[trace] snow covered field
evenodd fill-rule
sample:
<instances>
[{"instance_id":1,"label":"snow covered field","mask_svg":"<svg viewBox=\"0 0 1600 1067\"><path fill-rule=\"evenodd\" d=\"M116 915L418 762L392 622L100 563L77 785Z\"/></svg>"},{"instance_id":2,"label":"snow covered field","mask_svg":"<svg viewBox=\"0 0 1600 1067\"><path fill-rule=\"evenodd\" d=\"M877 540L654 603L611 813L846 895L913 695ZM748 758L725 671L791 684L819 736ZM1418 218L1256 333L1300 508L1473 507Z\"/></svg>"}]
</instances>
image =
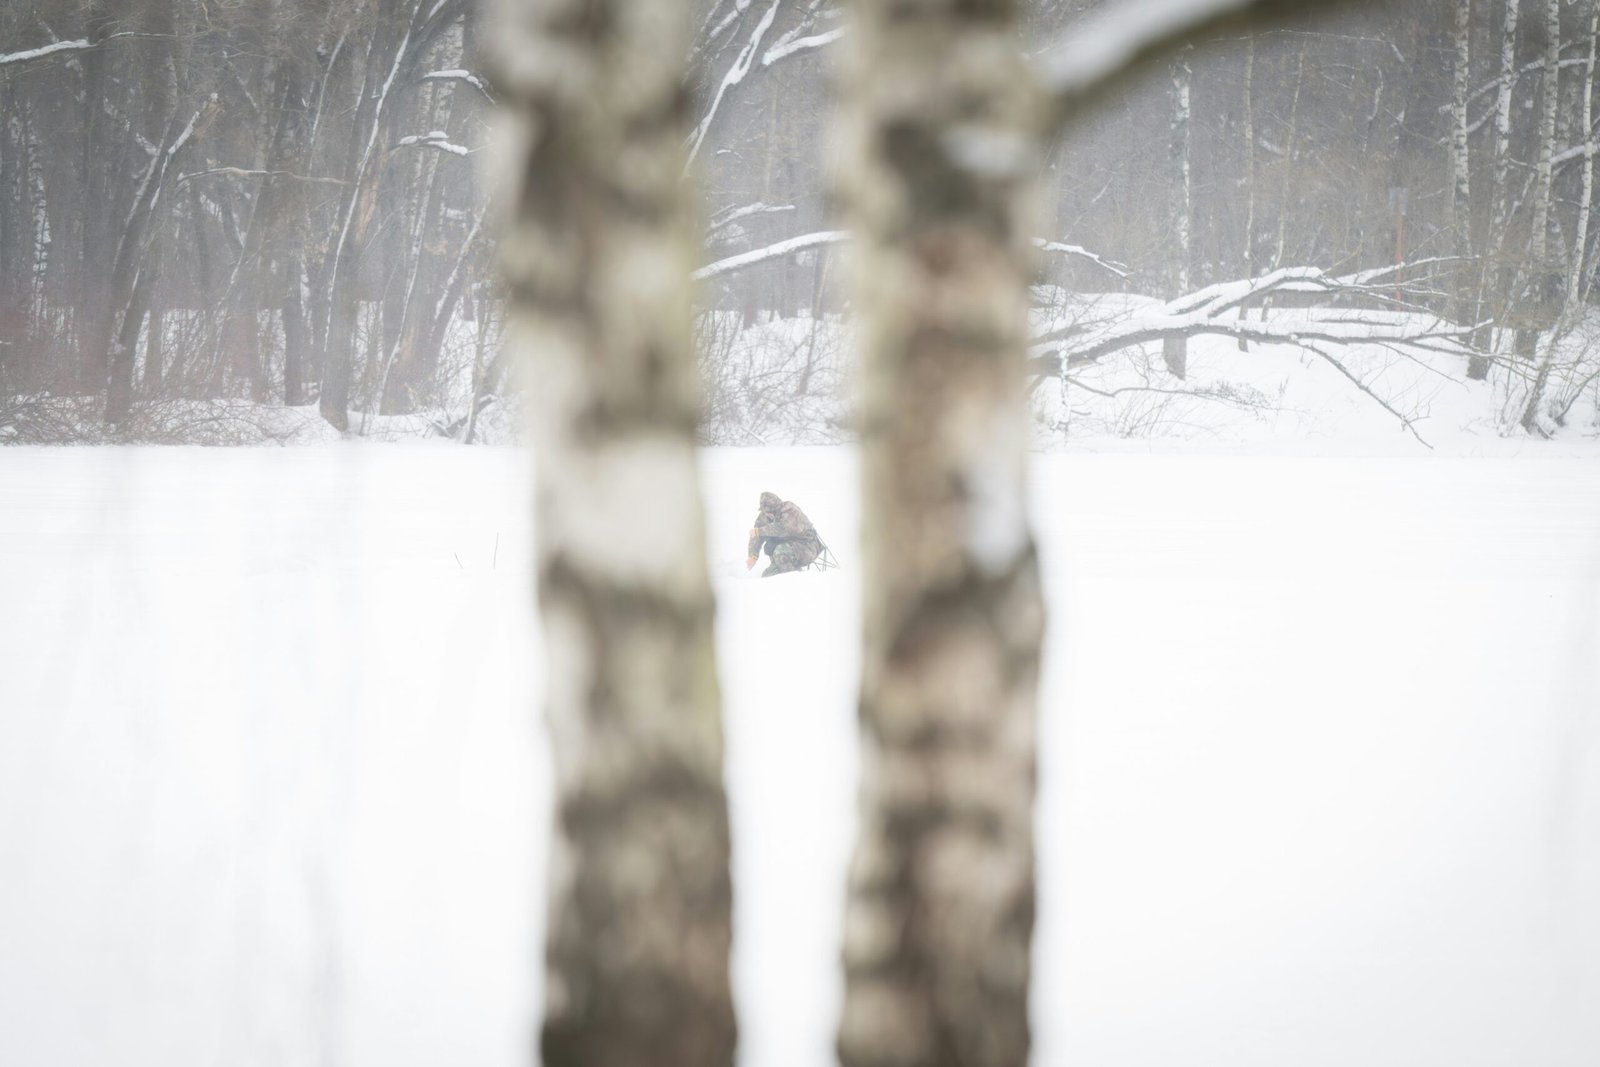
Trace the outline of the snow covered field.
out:
<instances>
[{"instance_id":1,"label":"snow covered field","mask_svg":"<svg viewBox=\"0 0 1600 1067\"><path fill-rule=\"evenodd\" d=\"M1595 458L1421 459L1056 455L1039 459L1034 499L1052 614L1044 689L1035 1063L1066 1067L1590 1067L1600 1047L1600 475ZM526 555L526 462L519 452L438 445L213 451L0 449L0 1062L10 1067L521 1064L529 1051L537 993L545 760L536 712L539 650ZM850 836L858 586L854 457L847 449L711 451L705 459L727 714L739 913L736 965L746 1067L824 1067L830 1058L840 886ZM838 553L843 570L756 582L742 568L743 537L763 488L800 502Z\"/></svg>"}]
</instances>

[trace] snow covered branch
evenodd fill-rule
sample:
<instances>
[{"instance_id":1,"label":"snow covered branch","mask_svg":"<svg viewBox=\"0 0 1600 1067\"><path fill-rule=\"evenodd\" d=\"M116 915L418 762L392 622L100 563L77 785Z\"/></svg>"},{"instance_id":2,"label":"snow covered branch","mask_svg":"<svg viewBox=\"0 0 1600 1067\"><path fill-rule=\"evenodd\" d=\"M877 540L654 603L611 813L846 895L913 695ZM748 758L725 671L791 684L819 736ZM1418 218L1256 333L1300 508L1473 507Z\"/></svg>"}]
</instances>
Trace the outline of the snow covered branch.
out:
<instances>
[{"instance_id":1,"label":"snow covered branch","mask_svg":"<svg viewBox=\"0 0 1600 1067\"><path fill-rule=\"evenodd\" d=\"M739 270L767 260L825 245L847 241L851 236L848 231L823 231L787 239L764 247L715 261L695 271L694 278L700 280ZM1050 241L1040 238L1033 243L1043 252L1081 257L1122 279L1130 275L1126 269L1080 246ZM774 207L758 204L735 210L729 217L714 220L710 228L714 231L729 224L737 217L743 217L762 211L793 211L792 207Z\"/></svg>"},{"instance_id":2,"label":"snow covered branch","mask_svg":"<svg viewBox=\"0 0 1600 1067\"><path fill-rule=\"evenodd\" d=\"M495 102L495 98L485 81L479 76L467 70L461 69L451 69L431 72L422 76L418 81L454 81L466 84L477 90L491 103Z\"/></svg>"},{"instance_id":3,"label":"snow covered branch","mask_svg":"<svg viewBox=\"0 0 1600 1067\"><path fill-rule=\"evenodd\" d=\"M36 48L0 55L0 66L23 62L59 53L82 51L96 46L86 38L67 41L60 41Z\"/></svg>"},{"instance_id":4,"label":"snow covered branch","mask_svg":"<svg viewBox=\"0 0 1600 1067\"><path fill-rule=\"evenodd\" d=\"M1195 37L1218 28L1251 8L1296 7L1268 0L1118 0L1097 9L1080 20L1077 29L1041 57L1041 80L1053 99L1056 122L1064 121L1075 109L1114 80L1148 60L1164 55ZM1325 10L1341 0L1326 0L1317 6Z\"/></svg>"},{"instance_id":5,"label":"snow covered branch","mask_svg":"<svg viewBox=\"0 0 1600 1067\"><path fill-rule=\"evenodd\" d=\"M752 67L764 36L770 29L775 19L782 0L773 0L753 30L745 45L724 75L700 122L689 138L687 157L689 166L694 163L726 95L743 81Z\"/></svg>"},{"instance_id":6,"label":"snow covered branch","mask_svg":"<svg viewBox=\"0 0 1600 1067\"><path fill-rule=\"evenodd\" d=\"M1215 22L1257 2L1253 0L1124 0L1099 9L1083 20L1080 29L1047 53L1043 61L1043 73L1047 86L1059 97L1075 98L1085 95L1144 56L1165 49Z\"/></svg>"},{"instance_id":7,"label":"snow covered branch","mask_svg":"<svg viewBox=\"0 0 1600 1067\"><path fill-rule=\"evenodd\" d=\"M316 184L345 185L349 183L341 179L328 177L305 175L283 169L253 169L225 166L182 174L177 179L177 184L183 184L196 179L212 176L219 176L245 178L268 177L282 177L297 181Z\"/></svg>"},{"instance_id":8,"label":"snow covered branch","mask_svg":"<svg viewBox=\"0 0 1600 1067\"><path fill-rule=\"evenodd\" d=\"M1037 248L1046 253L1069 255L1086 259L1105 270L1121 278L1129 278L1129 273L1126 268L1106 260L1081 246L1068 244L1037 238L1034 243Z\"/></svg>"},{"instance_id":9,"label":"snow covered branch","mask_svg":"<svg viewBox=\"0 0 1600 1067\"><path fill-rule=\"evenodd\" d=\"M396 144L397 148L418 146L434 148L464 158L472 155L472 150L462 145L450 141L445 131L431 131L427 134L403 136Z\"/></svg>"},{"instance_id":10,"label":"snow covered branch","mask_svg":"<svg viewBox=\"0 0 1600 1067\"><path fill-rule=\"evenodd\" d=\"M769 205L763 201L721 211L712 216L707 225L707 234L715 234L742 220L756 215L792 212L796 210L795 205Z\"/></svg>"},{"instance_id":11,"label":"snow covered branch","mask_svg":"<svg viewBox=\"0 0 1600 1067\"><path fill-rule=\"evenodd\" d=\"M845 241L851 235L846 231L823 231L792 238L764 247L719 260L698 269L691 276L697 282L738 270L768 260L811 249Z\"/></svg>"},{"instance_id":12,"label":"snow covered branch","mask_svg":"<svg viewBox=\"0 0 1600 1067\"><path fill-rule=\"evenodd\" d=\"M802 52L822 48L840 39L845 34L842 26L820 33L807 36L788 35L770 48L762 57L761 64L763 68L768 67L781 60Z\"/></svg>"},{"instance_id":13,"label":"snow covered branch","mask_svg":"<svg viewBox=\"0 0 1600 1067\"><path fill-rule=\"evenodd\" d=\"M30 49L0 54L0 67L25 62L58 54L80 52L96 48L110 40L135 37L144 38L152 38L162 36L157 34L129 32L117 32L97 40L79 39L60 41Z\"/></svg>"}]
</instances>

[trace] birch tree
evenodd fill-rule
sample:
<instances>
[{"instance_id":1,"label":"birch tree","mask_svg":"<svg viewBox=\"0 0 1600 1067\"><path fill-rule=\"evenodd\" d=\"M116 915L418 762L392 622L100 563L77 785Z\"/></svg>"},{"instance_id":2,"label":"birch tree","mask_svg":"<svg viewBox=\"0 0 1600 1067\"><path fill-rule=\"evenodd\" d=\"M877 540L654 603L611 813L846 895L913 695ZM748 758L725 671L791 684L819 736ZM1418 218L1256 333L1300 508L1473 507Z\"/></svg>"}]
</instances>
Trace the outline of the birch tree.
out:
<instances>
[{"instance_id":1,"label":"birch tree","mask_svg":"<svg viewBox=\"0 0 1600 1067\"><path fill-rule=\"evenodd\" d=\"M843 1067L1023 1067L1029 1054L1028 1001L1035 899L1033 825L1037 680L1044 617L1036 552L1026 519L1025 462L1029 434L1024 393L1035 186L1049 133L1141 60L1168 56L1180 41L1248 3L1236 0L1144 10L1122 3L1046 62L1048 96L1016 47L1016 0L853 0L841 86L839 199L852 232L861 375L864 642L859 718L862 751L858 834L850 866L843 943L845 995L837 1047Z\"/></svg>"},{"instance_id":2,"label":"birch tree","mask_svg":"<svg viewBox=\"0 0 1600 1067\"><path fill-rule=\"evenodd\" d=\"M1469 142L1468 96L1470 87L1471 33L1471 0L1458 0L1455 4L1453 88L1450 155L1452 182L1452 208L1456 248L1459 254L1470 258L1472 247L1471 220L1471 176Z\"/></svg>"},{"instance_id":3,"label":"birch tree","mask_svg":"<svg viewBox=\"0 0 1600 1067\"><path fill-rule=\"evenodd\" d=\"M1541 110L1537 138L1538 152L1534 183L1534 198L1529 257L1535 276L1544 275L1549 257L1549 227L1553 182L1553 160L1560 95L1559 78L1560 50L1560 14L1561 0L1545 0L1543 22L1545 37L1544 60L1540 83Z\"/></svg>"},{"instance_id":4,"label":"birch tree","mask_svg":"<svg viewBox=\"0 0 1600 1067\"><path fill-rule=\"evenodd\" d=\"M1552 304L1559 299L1560 280L1552 259L1549 234L1554 183L1553 163L1560 96L1560 0L1545 0L1543 11L1545 43L1540 81L1540 120L1536 136L1537 154L1532 192L1533 200L1524 280L1515 338L1517 355L1530 359L1535 356L1542 327L1553 324ZM1541 370L1535 393L1542 392L1544 374Z\"/></svg>"},{"instance_id":5,"label":"birch tree","mask_svg":"<svg viewBox=\"0 0 1600 1067\"><path fill-rule=\"evenodd\" d=\"M1450 155L1452 183L1451 211L1455 253L1466 261L1474 263L1465 280L1457 285L1456 319L1464 325L1477 324L1483 283L1482 265L1476 263L1474 255L1469 104L1471 69L1472 0L1456 0L1453 32L1454 54L1450 132ZM1488 376L1489 360L1480 354L1469 357L1467 372L1468 379L1483 380Z\"/></svg>"},{"instance_id":6,"label":"birch tree","mask_svg":"<svg viewBox=\"0 0 1600 1067\"><path fill-rule=\"evenodd\" d=\"M1243 119L1243 150L1245 162L1244 178L1246 202L1246 214L1240 254L1244 277L1254 277L1255 271L1257 152L1254 96L1255 92L1256 40L1255 35L1248 35L1242 91ZM1248 351L1248 343L1242 336L1238 342L1239 351ZM1238 313L1242 322L1247 310L1241 305Z\"/></svg>"},{"instance_id":7,"label":"birch tree","mask_svg":"<svg viewBox=\"0 0 1600 1067\"><path fill-rule=\"evenodd\" d=\"M1171 160L1174 193L1173 215L1177 246L1174 269L1177 296L1187 294L1191 289L1193 210L1193 191L1191 149L1191 99L1193 76L1190 53L1186 47L1173 62L1171 72L1173 87L1173 110L1171 122ZM1187 343L1182 337L1173 337L1163 342L1163 360L1169 371L1180 380L1187 377Z\"/></svg>"},{"instance_id":8,"label":"birch tree","mask_svg":"<svg viewBox=\"0 0 1600 1067\"><path fill-rule=\"evenodd\" d=\"M855 0L844 72L842 204L856 237L855 287L862 345L863 550L865 641L859 720L863 750L859 835L851 865L843 950L846 988L838 1048L843 1067L904 1067L911 1064L1020 1067L1028 1052L1029 947L1034 909L1032 822L1036 683L1043 616L1035 551L1025 518L1023 474L1028 425L1023 389L1039 101L1014 37L1015 2L995 0L954 5L937 0Z\"/></svg>"},{"instance_id":9,"label":"birch tree","mask_svg":"<svg viewBox=\"0 0 1600 1067\"><path fill-rule=\"evenodd\" d=\"M1511 112L1516 79L1516 53L1520 0L1504 0L1504 16L1500 34L1500 60L1494 110L1494 186L1495 230L1502 240L1509 211L1509 197L1508 180L1510 164Z\"/></svg>"},{"instance_id":10,"label":"birch tree","mask_svg":"<svg viewBox=\"0 0 1600 1067\"><path fill-rule=\"evenodd\" d=\"M1491 196L1492 222L1488 241L1493 242L1496 261L1494 273L1485 272L1485 283L1492 276L1501 299L1495 303L1502 309L1513 290L1515 276L1511 265L1508 238L1512 196L1509 184L1511 163L1511 125L1513 98L1517 80L1516 55L1521 0L1504 0L1503 20L1499 32L1499 65L1494 104L1493 174Z\"/></svg>"},{"instance_id":11,"label":"birch tree","mask_svg":"<svg viewBox=\"0 0 1600 1067\"><path fill-rule=\"evenodd\" d=\"M683 78L690 5L629 0L501 0L497 80L510 121L503 150L512 178L501 262L511 293L511 345L535 382L532 427L537 458L537 579L546 645L547 711L556 771L557 807L552 846L541 1059L545 1067L732 1066L735 1033L728 973L730 937L729 824L721 777L722 743L700 493L694 447L698 389L688 321L692 236L690 190L682 180L688 124Z\"/></svg>"},{"instance_id":12,"label":"birch tree","mask_svg":"<svg viewBox=\"0 0 1600 1067\"><path fill-rule=\"evenodd\" d=\"M1585 257L1587 252L1594 197L1594 171L1597 146L1593 129L1593 103L1597 62L1597 49L1600 45L1600 2L1589 0L1589 16L1587 32L1588 48L1584 71L1579 129L1583 138L1581 188L1572 252L1569 264L1564 312L1569 319L1574 319L1581 314L1585 294L1583 284Z\"/></svg>"},{"instance_id":13,"label":"birch tree","mask_svg":"<svg viewBox=\"0 0 1600 1067\"><path fill-rule=\"evenodd\" d=\"M1600 5L1590 0L1587 28L1588 45L1582 89L1580 135L1583 139L1582 149L1583 169L1571 261L1568 266L1563 303L1558 324L1547 342L1521 415L1520 423L1525 431L1544 434L1544 406L1556 355L1557 339L1581 317L1583 310L1583 268L1593 205L1595 142L1592 128L1597 49L1600 44ZM1558 405L1555 420L1558 424L1564 416L1566 408Z\"/></svg>"}]
</instances>

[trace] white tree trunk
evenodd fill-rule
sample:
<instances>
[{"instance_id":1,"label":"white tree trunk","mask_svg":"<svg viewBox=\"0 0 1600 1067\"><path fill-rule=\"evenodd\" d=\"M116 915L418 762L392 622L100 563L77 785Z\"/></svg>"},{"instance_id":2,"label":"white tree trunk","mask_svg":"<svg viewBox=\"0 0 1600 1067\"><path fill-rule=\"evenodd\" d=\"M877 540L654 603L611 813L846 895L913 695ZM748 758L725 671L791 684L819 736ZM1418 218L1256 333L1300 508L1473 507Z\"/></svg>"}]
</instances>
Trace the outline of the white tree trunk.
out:
<instances>
[{"instance_id":1,"label":"white tree trunk","mask_svg":"<svg viewBox=\"0 0 1600 1067\"><path fill-rule=\"evenodd\" d=\"M1174 297L1186 295L1191 289L1193 205L1190 131L1192 74L1191 57L1187 48L1172 62L1171 75L1174 88L1170 143L1174 195L1173 214L1177 240L1176 261L1173 273L1176 291ZM1169 372L1181 380L1187 377L1187 346L1185 338L1175 337L1163 343L1163 360Z\"/></svg>"},{"instance_id":2,"label":"white tree trunk","mask_svg":"<svg viewBox=\"0 0 1600 1067\"><path fill-rule=\"evenodd\" d=\"M1545 47L1540 85L1541 104L1530 233L1523 284L1519 286L1515 351L1521 357L1531 359L1536 355L1541 332L1555 323L1562 286L1550 247L1549 232L1553 186L1553 165L1559 101L1560 0L1545 0L1544 17ZM1540 369L1534 395L1541 394L1547 366Z\"/></svg>"},{"instance_id":3,"label":"white tree trunk","mask_svg":"<svg viewBox=\"0 0 1600 1067\"><path fill-rule=\"evenodd\" d=\"M1492 162L1492 187L1490 191L1490 226L1481 253L1492 258L1480 266L1481 279L1478 289L1478 307L1486 309L1490 318L1502 320L1515 295L1516 272L1509 237L1512 192L1509 187L1511 126L1511 114L1517 77L1516 51L1521 0L1504 0L1504 9L1499 38L1499 64L1494 110ZM1488 364L1479 362L1469 368L1469 375L1487 377ZM1478 348L1494 348L1493 330L1478 338Z\"/></svg>"},{"instance_id":4,"label":"white tree trunk","mask_svg":"<svg viewBox=\"0 0 1600 1067\"><path fill-rule=\"evenodd\" d=\"M1559 102L1560 0L1546 0L1545 7L1546 44L1541 82L1542 106L1538 137L1539 141L1534 193L1535 197L1531 233L1530 251L1531 267L1537 280L1548 270L1549 248L1548 232L1553 182L1553 162Z\"/></svg>"},{"instance_id":5,"label":"white tree trunk","mask_svg":"<svg viewBox=\"0 0 1600 1067\"><path fill-rule=\"evenodd\" d=\"M1516 80L1516 44L1520 0L1505 0L1504 20L1501 35L1500 65L1495 107L1494 176L1494 240L1500 244L1504 243L1509 211L1509 188L1511 111Z\"/></svg>"},{"instance_id":6,"label":"white tree trunk","mask_svg":"<svg viewBox=\"0 0 1600 1067\"><path fill-rule=\"evenodd\" d=\"M1454 39L1455 48L1451 124L1451 163L1453 194L1453 220L1458 253L1470 259L1473 246L1471 228L1472 219L1468 103L1470 80L1471 0L1457 0Z\"/></svg>"},{"instance_id":7,"label":"white tree trunk","mask_svg":"<svg viewBox=\"0 0 1600 1067\"><path fill-rule=\"evenodd\" d=\"M1471 60L1471 18L1472 0L1457 0L1454 33L1455 50L1451 118L1452 219L1456 254L1469 263L1476 263L1474 253L1470 147L1469 140L1469 103ZM1457 288L1455 318L1464 325L1476 324L1480 317L1479 311L1484 283L1482 265L1466 270ZM1490 362L1484 356L1471 356L1468 365L1468 378L1475 380L1486 379Z\"/></svg>"},{"instance_id":8,"label":"white tree trunk","mask_svg":"<svg viewBox=\"0 0 1600 1067\"><path fill-rule=\"evenodd\" d=\"M1572 321L1580 316L1588 293L1583 291L1584 264L1592 213L1596 148L1592 132L1597 50L1600 45L1600 2L1590 0L1590 16L1588 28L1589 47L1582 92L1580 129L1585 139L1584 158L1578 216L1568 274L1565 313Z\"/></svg>"},{"instance_id":9,"label":"white tree trunk","mask_svg":"<svg viewBox=\"0 0 1600 1067\"><path fill-rule=\"evenodd\" d=\"M728 971L731 924L728 817L721 775L723 750L700 489L695 456L698 374L691 341L689 292L694 243L691 188L682 180L688 119L683 74L691 13L689 0L500 0L497 89L512 120L502 142L514 214L499 248L511 296L507 343L528 369L537 461L537 575L546 647L547 703L556 779L541 1059L545 1067L732 1067L735 1035Z\"/></svg>"},{"instance_id":10,"label":"white tree trunk","mask_svg":"<svg viewBox=\"0 0 1600 1067\"><path fill-rule=\"evenodd\" d=\"M1177 259L1174 271L1177 291L1174 296L1186 294L1191 288L1192 224L1193 208L1190 133L1192 70L1189 51L1185 49L1172 63L1171 72L1174 93L1171 121L1171 156L1175 191L1174 224L1177 236Z\"/></svg>"},{"instance_id":11,"label":"white tree trunk","mask_svg":"<svg viewBox=\"0 0 1600 1067\"><path fill-rule=\"evenodd\" d=\"M1256 203L1257 166L1254 91L1256 56L1256 39L1253 34L1248 37L1243 88L1246 218L1244 230L1242 257L1245 278L1255 277ZM1239 351L1248 351L1248 343L1242 336L1237 343ZM1239 316L1242 322L1247 310L1241 306Z\"/></svg>"},{"instance_id":12,"label":"white tree trunk","mask_svg":"<svg viewBox=\"0 0 1600 1067\"><path fill-rule=\"evenodd\" d=\"M1252 35L1248 37L1243 91L1245 172L1246 176L1246 218L1243 249L1244 276L1252 279L1256 272L1255 248L1256 234L1257 172L1257 132L1255 120L1254 90L1256 58L1256 37Z\"/></svg>"},{"instance_id":13,"label":"white tree trunk","mask_svg":"<svg viewBox=\"0 0 1600 1067\"><path fill-rule=\"evenodd\" d=\"M1043 614L1035 552L1025 517L1024 466L1030 424L1024 389L1035 174L1041 165L1041 102L1018 47L1013 0L856 0L843 76L841 200L855 234L855 288L864 375L862 403L865 640L860 716L863 751L859 834L851 866L844 940L845 1000L838 1046L842 1067L1024 1067L1029 1050L1028 999L1034 894L1033 822L1036 685Z\"/></svg>"},{"instance_id":14,"label":"white tree trunk","mask_svg":"<svg viewBox=\"0 0 1600 1067\"><path fill-rule=\"evenodd\" d=\"M1284 266L1287 236L1287 220L1297 207L1293 203L1293 186L1299 129L1300 107L1305 77L1306 44L1302 42L1298 48L1293 88L1285 137L1279 214L1275 248L1271 269L1276 270Z\"/></svg>"}]
</instances>

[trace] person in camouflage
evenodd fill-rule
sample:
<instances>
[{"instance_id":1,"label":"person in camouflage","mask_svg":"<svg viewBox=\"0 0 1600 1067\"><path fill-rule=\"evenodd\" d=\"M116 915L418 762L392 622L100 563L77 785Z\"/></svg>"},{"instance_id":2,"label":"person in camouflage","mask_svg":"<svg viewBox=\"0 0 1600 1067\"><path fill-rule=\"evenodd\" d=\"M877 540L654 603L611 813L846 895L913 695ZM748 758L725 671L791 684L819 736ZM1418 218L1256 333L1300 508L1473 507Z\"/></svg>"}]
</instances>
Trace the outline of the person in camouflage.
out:
<instances>
[{"instance_id":1,"label":"person in camouflage","mask_svg":"<svg viewBox=\"0 0 1600 1067\"><path fill-rule=\"evenodd\" d=\"M800 570L810 566L823 551L823 543L809 519L794 503L781 500L775 493L763 492L760 498L760 508L754 525L750 531L747 555L747 569L753 568L764 548L772 561L763 573L762 578Z\"/></svg>"}]
</instances>

